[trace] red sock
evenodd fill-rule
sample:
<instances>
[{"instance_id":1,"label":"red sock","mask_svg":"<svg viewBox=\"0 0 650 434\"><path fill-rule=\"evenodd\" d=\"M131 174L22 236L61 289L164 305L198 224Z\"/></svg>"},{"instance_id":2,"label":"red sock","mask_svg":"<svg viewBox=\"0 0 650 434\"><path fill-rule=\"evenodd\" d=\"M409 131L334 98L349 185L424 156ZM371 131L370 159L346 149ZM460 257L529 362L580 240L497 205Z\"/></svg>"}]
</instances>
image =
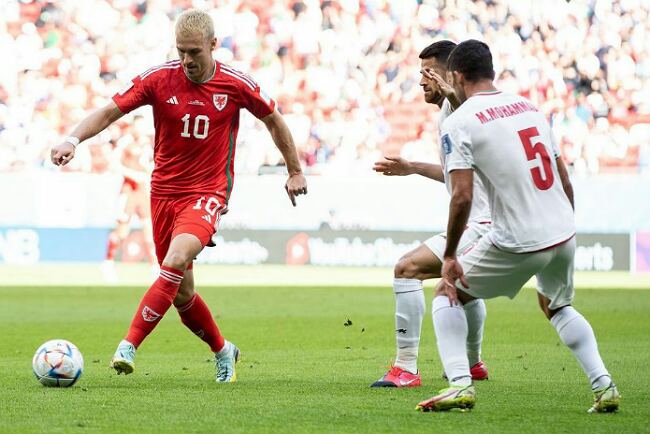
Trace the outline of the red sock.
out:
<instances>
[{"instance_id":1,"label":"red sock","mask_svg":"<svg viewBox=\"0 0 650 434\"><path fill-rule=\"evenodd\" d=\"M223 348L224 344L224 339L220 332L214 319L208 307L198 293L195 293L188 303L182 306L177 307L182 323L188 327L191 331L208 344L213 352L217 352Z\"/></svg>"},{"instance_id":2,"label":"red sock","mask_svg":"<svg viewBox=\"0 0 650 434\"><path fill-rule=\"evenodd\" d=\"M125 339L137 348L150 332L154 329L171 305L178 291L184 272L180 270L162 265L159 277L144 295L130 326L128 333Z\"/></svg>"}]
</instances>

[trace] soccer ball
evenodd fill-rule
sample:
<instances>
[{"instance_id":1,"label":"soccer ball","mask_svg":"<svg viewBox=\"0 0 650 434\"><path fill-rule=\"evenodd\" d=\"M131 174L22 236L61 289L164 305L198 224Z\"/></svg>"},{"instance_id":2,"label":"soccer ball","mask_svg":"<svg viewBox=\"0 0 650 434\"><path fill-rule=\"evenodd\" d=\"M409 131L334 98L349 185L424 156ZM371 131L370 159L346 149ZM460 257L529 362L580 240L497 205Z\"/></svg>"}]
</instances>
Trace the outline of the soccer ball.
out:
<instances>
[{"instance_id":1,"label":"soccer ball","mask_svg":"<svg viewBox=\"0 0 650 434\"><path fill-rule=\"evenodd\" d=\"M37 349L32 362L33 371L39 382L45 386L52 387L68 387L73 385L80 377L83 371L84 364L82 355L76 346L68 341L60 339L56 339L45 342Z\"/></svg>"}]
</instances>

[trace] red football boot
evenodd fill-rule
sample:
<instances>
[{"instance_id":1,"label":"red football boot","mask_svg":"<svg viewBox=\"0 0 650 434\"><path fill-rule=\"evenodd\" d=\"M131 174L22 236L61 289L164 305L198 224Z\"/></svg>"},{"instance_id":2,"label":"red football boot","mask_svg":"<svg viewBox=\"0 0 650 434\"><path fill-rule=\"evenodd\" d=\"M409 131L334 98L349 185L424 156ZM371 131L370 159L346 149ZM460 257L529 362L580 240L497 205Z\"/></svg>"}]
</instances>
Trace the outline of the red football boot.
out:
<instances>
[{"instance_id":1,"label":"red football boot","mask_svg":"<svg viewBox=\"0 0 650 434\"><path fill-rule=\"evenodd\" d=\"M421 377L419 373L413 374L396 366L392 366L390 370L380 379L372 384L370 387L416 387L421 386Z\"/></svg>"},{"instance_id":2,"label":"red football boot","mask_svg":"<svg viewBox=\"0 0 650 434\"><path fill-rule=\"evenodd\" d=\"M470 372L472 377L472 380L476 381L487 380L488 378L488 372L487 367L482 360L481 360L470 368Z\"/></svg>"},{"instance_id":3,"label":"red football boot","mask_svg":"<svg viewBox=\"0 0 650 434\"><path fill-rule=\"evenodd\" d=\"M472 377L472 380L477 381L488 380L488 371L486 366L483 361L480 361L474 365L470 369L470 373ZM443 372L442 379L448 380L447 374Z\"/></svg>"}]
</instances>

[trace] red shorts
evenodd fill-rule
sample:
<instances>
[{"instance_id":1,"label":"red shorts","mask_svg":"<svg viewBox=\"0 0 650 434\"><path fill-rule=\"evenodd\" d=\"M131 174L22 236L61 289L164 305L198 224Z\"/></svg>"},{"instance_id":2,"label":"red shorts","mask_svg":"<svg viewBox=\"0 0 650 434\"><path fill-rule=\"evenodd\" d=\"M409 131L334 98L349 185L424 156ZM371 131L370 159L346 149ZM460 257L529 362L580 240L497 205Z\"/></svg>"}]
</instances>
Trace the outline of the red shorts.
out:
<instances>
[{"instance_id":1,"label":"red shorts","mask_svg":"<svg viewBox=\"0 0 650 434\"><path fill-rule=\"evenodd\" d=\"M169 248L171 241L176 235L184 233L195 235L200 241L203 247L209 242L213 234L216 233L222 212L225 207L223 198L215 195L205 194L192 194L179 197L151 198L151 202L153 233L156 255L160 265L163 261Z\"/></svg>"}]
</instances>

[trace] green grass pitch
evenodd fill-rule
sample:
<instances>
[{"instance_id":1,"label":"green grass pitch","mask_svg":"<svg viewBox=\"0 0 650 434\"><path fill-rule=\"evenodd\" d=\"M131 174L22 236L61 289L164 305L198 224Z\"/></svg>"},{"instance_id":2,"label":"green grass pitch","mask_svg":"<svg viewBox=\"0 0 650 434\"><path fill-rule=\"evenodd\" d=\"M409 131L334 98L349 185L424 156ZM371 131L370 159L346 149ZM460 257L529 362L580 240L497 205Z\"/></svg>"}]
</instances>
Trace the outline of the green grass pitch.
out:
<instances>
[{"instance_id":1,"label":"green grass pitch","mask_svg":"<svg viewBox=\"0 0 650 434\"><path fill-rule=\"evenodd\" d=\"M124 334L144 288L114 287L0 287L0 333L3 349L0 366L0 432L141 432L357 432L457 432L547 432L650 432L650 376L648 370L650 355L650 290L579 289L575 305L592 323L600 345L600 350L624 397L619 414L591 415L585 413L592 399L587 380L570 352L561 345L554 330L538 310L534 291L525 288L513 302L506 299L489 300L483 356L490 369L490 381L477 383L478 405L472 412L420 413L413 410L418 401L444 386L429 313L425 317L419 363L424 387L406 390L368 388L382 374L394 356L393 295L389 287L206 287L199 290L213 311L224 334L241 348L244 360L238 365L238 383L216 385L210 350L181 324L173 308L139 350L134 375L116 376L107 366L116 345ZM42 388L31 372L31 355L44 340L63 337L78 345L85 358L85 371L78 384L69 389Z\"/></svg>"}]
</instances>

